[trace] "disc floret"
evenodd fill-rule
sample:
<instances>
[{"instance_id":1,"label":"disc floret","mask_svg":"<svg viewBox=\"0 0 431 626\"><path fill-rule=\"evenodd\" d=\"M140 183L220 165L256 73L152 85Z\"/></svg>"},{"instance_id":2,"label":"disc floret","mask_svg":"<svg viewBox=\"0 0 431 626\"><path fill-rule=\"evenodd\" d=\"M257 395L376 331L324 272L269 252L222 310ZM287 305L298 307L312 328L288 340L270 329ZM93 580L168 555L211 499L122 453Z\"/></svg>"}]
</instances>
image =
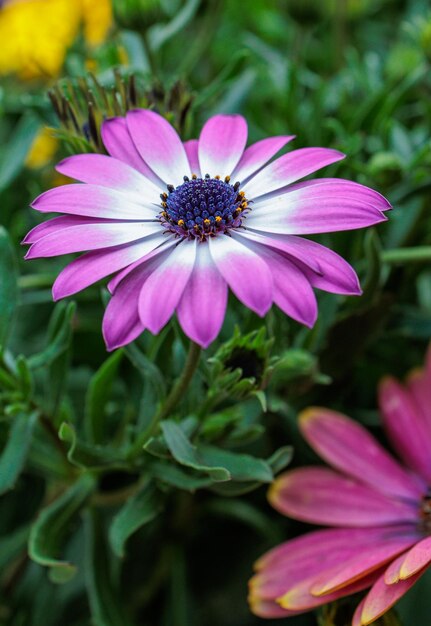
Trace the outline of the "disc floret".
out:
<instances>
[{"instance_id":1,"label":"disc floret","mask_svg":"<svg viewBox=\"0 0 431 626\"><path fill-rule=\"evenodd\" d=\"M204 239L221 233L225 233L231 229L240 227L249 207L248 202L243 191L239 191L240 183L231 184L229 175L223 181L219 175L212 178L207 174L202 179L193 174L191 179L184 175L184 183L176 187L172 185L167 185L167 193L161 193L162 209L160 216L160 220L167 229L182 237Z\"/></svg>"}]
</instances>

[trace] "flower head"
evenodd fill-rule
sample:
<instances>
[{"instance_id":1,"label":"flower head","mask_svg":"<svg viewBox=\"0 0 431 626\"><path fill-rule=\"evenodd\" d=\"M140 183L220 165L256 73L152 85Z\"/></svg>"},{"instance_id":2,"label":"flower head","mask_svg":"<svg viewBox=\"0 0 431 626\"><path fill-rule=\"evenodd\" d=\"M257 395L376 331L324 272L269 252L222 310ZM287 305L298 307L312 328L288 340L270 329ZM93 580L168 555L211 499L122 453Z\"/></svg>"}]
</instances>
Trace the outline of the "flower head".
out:
<instances>
[{"instance_id":1,"label":"flower head","mask_svg":"<svg viewBox=\"0 0 431 626\"><path fill-rule=\"evenodd\" d=\"M427 569L431 560L431 350L424 370L413 372L405 387L392 378L384 379L380 387L379 399L385 430L392 445L404 463L404 468L360 425L344 415L322 408L310 408L300 416L300 428L307 441L332 468L310 467L296 469L279 476L268 493L271 504L282 513L296 519L333 528L314 531L280 545L262 557L256 564L257 573L250 582L250 603L253 611L263 617L285 617L297 614L364 589L370 589L353 616L352 626L366 626L374 622L411 588Z\"/></svg>"},{"instance_id":2,"label":"flower head","mask_svg":"<svg viewBox=\"0 0 431 626\"><path fill-rule=\"evenodd\" d=\"M103 331L109 350L128 343L146 329L157 334L175 312L186 335L205 348L218 334L225 315L228 287L245 306L263 317L274 303L288 315L307 326L313 326L318 313L313 287L340 294L360 294L358 279L352 268L335 253L298 235L353 229L382 222L389 204L380 194L362 185L345 180L323 179L297 183L299 179L343 158L341 152L323 148L307 148L295 150L269 162L293 137L284 136L265 139L246 148L247 124L240 115L217 115L206 122L198 140L183 142L168 121L154 111L137 109L122 117L107 120L102 127L102 139L109 155L86 154L69 157L57 166L58 172L87 184L72 184L47 191L34 201L32 207L43 213L57 212L64 214L34 228L24 240L30 247L26 258L46 257L84 251L88 252L68 265L59 275L52 290L55 299L71 295L111 274L115 274L108 286L112 296L104 316Z\"/></svg>"}]
</instances>

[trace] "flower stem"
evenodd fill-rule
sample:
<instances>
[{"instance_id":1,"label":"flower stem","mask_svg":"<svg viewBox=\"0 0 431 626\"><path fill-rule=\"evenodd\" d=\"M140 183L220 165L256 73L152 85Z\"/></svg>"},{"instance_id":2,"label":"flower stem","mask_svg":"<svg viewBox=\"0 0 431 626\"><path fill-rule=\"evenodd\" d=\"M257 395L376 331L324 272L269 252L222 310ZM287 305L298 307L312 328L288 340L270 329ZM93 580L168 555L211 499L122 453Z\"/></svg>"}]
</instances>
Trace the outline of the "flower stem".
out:
<instances>
[{"instance_id":1,"label":"flower stem","mask_svg":"<svg viewBox=\"0 0 431 626\"><path fill-rule=\"evenodd\" d=\"M129 453L129 457L133 457L140 452L145 444L156 432L160 421L169 416L183 396L192 379L200 359L201 349L199 345L191 341L184 368L181 374L174 385L165 402L155 414L145 431L138 436Z\"/></svg>"},{"instance_id":2,"label":"flower stem","mask_svg":"<svg viewBox=\"0 0 431 626\"><path fill-rule=\"evenodd\" d=\"M399 263L412 262L429 261L431 258L431 246L419 246L412 248L403 248L384 250L381 255L383 261L389 263Z\"/></svg>"}]
</instances>

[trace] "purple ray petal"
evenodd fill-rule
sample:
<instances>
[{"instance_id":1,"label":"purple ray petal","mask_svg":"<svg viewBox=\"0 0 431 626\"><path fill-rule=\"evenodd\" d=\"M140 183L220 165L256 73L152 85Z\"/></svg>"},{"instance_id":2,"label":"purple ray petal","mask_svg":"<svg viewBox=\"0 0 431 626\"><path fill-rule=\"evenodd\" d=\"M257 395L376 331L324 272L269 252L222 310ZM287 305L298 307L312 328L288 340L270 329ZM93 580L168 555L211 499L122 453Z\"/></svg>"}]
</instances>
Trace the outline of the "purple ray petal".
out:
<instances>
[{"instance_id":1,"label":"purple ray petal","mask_svg":"<svg viewBox=\"0 0 431 626\"><path fill-rule=\"evenodd\" d=\"M142 158L157 175L167 184L180 185L183 181L183 176L191 176L190 168L185 149L176 131L165 118L155 112L148 110L139 109L131 111L127 114L126 120L128 129L135 145Z\"/></svg>"},{"instance_id":2,"label":"purple ray petal","mask_svg":"<svg viewBox=\"0 0 431 626\"><path fill-rule=\"evenodd\" d=\"M85 183L98 185L123 192L132 202L159 203L160 188L143 176L136 170L124 162L109 156L96 154L82 154L69 157L60 162L56 167L57 171L69 177Z\"/></svg>"},{"instance_id":3,"label":"purple ray petal","mask_svg":"<svg viewBox=\"0 0 431 626\"><path fill-rule=\"evenodd\" d=\"M199 142L196 138L188 141L184 142L184 146L190 166L191 172L201 178L201 173L198 155L198 148Z\"/></svg>"},{"instance_id":4,"label":"purple ray petal","mask_svg":"<svg viewBox=\"0 0 431 626\"><path fill-rule=\"evenodd\" d=\"M379 491L388 495L412 500L416 503L422 494L421 489L416 482L361 425L341 414L327 409L315 407L303 411L299 420L301 432L306 440L322 458L336 469Z\"/></svg>"},{"instance_id":5,"label":"purple ray petal","mask_svg":"<svg viewBox=\"0 0 431 626\"><path fill-rule=\"evenodd\" d=\"M63 228L71 226L100 223L104 222L98 218L92 218L80 217L72 215L66 215L53 218L39 224L29 231L21 243L24 244L32 244L49 234L59 231ZM108 220L107 219L105 223L114 223Z\"/></svg>"},{"instance_id":6,"label":"purple ray petal","mask_svg":"<svg viewBox=\"0 0 431 626\"><path fill-rule=\"evenodd\" d=\"M379 404L382 412L384 425L392 444L407 466L415 471L429 482L431 478L431 435L422 413L417 410L413 399L406 389L395 380L389 377L382 381L379 390Z\"/></svg>"},{"instance_id":7,"label":"purple ray petal","mask_svg":"<svg viewBox=\"0 0 431 626\"><path fill-rule=\"evenodd\" d=\"M246 148L238 164L232 174L232 181L240 181L243 186L249 177L255 174L271 159L289 142L295 138L295 136L274 136L259 141Z\"/></svg>"},{"instance_id":8,"label":"purple ray petal","mask_svg":"<svg viewBox=\"0 0 431 626\"><path fill-rule=\"evenodd\" d=\"M217 269L211 257L207 243L205 242L197 245L196 262L177 309L177 313L180 324L185 334L195 342L205 348L217 337L224 319L227 302L227 286L226 282Z\"/></svg>"},{"instance_id":9,"label":"purple ray petal","mask_svg":"<svg viewBox=\"0 0 431 626\"><path fill-rule=\"evenodd\" d=\"M270 491L269 498L272 505L281 512L294 518L313 523L337 526L360 527L375 526L412 521L413 524L417 519L417 505L389 498L354 480L343 476L327 468L320 468L308 467L289 472L277 479Z\"/></svg>"},{"instance_id":10,"label":"purple ray petal","mask_svg":"<svg viewBox=\"0 0 431 626\"><path fill-rule=\"evenodd\" d=\"M134 144L128 130L125 118L120 117L116 117L104 121L101 128L101 133L103 142L107 150L111 156L128 164L135 169L140 172L155 185L163 191L166 189L166 185L153 171L145 162L141 157Z\"/></svg>"},{"instance_id":11,"label":"purple ray petal","mask_svg":"<svg viewBox=\"0 0 431 626\"><path fill-rule=\"evenodd\" d=\"M280 189L316 171L321 168L345 158L345 155L335 150L323 148L302 148L283 155L265 167L244 186L244 190L248 199L256 201L259 197Z\"/></svg>"},{"instance_id":12,"label":"purple ray petal","mask_svg":"<svg viewBox=\"0 0 431 626\"><path fill-rule=\"evenodd\" d=\"M264 316L271 306L273 294L273 285L271 273L265 261L235 238L227 236L221 236L208 241L212 257L219 271L224 278L235 295L243 304L261 316Z\"/></svg>"},{"instance_id":13,"label":"purple ray petal","mask_svg":"<svg viewBox=\"0 0 431 626\"><path fill-rule=\"evenodd\" d=\"M132 202L123 193L100 186L87 184L70 184L65 186L57 187L43 193L35 199L31 206L38 211L45 213L56 212L83 216L105 218L142 221L147 220L156 220L160 209L155 205Z\"/></svg>"},{"instance_id":14,"label":"purple ray petal","mask_svg":"<svg viewBox=\"0 0 431 626\"><path fill-rule=\"evenodd\" d=\"M212 117L207 121L202 129L199 139L199 159L202 175L209 174L213 177L217 175L224 177L230 175L238 163L244 151L247 140L247 124L244 118L239 115L217 115Z\"/></svg>"},{"instance_id":15,"label":"purple ray petal","mask_svg":"<svg viewBox=\"0 0 431 626\"><path fill-rule=\"evenodd\" d=\"M137 260L142 259L153 250L166 241L166 235L160 234L132 244L128 244L105 250L90 252L74 260L60 272L53 286L53 299L57 300L78 292L101 279L131 264Z\"/></svg>"},{"instance_id":16,"label":"purple ray petal","mask_svg":"<svg viewBox=\"0 0 431 626\"><path fill-rule=\"evenodd\" d=\"M149 222L117 222L113 223L101 223L70 226L51 233L32 244L24 258L28 259L56 256L66 254L112 247L142 239L160 232L160 225Z\"/></svg>"},{"instance_id":17,"label":"purple ray petal","mask_svg":"<svg viewBox=\"0 0 431 626\"><path fill-rule=\"evenodd\" d=\"M252 210L247 216L247 226L264 233L296 234L300 235L342 231L356 229L376 224L387 220L385 214L373 206L362 201L347 199L338 196L330 197L312 197L291 202L287 193L270 201L266 207L262 205Z\"/></svg>"},{"instance_id":18,"label":"purple ray petal","mask_svg":"<svg viewBox=\"0 0 431 626\"><path fill-rule=\"evenodd\" d=\"M367 626L371 624L390 609L416 582L425 571L421 571L407 580L391 585L386 585L384 579L384 574L377 580L365 598L363 605L359 623L362 626ZM399 557L400 562L403 556Z\"/></svg>"},{"instance_id":19,"label":"purple ray petal","mask_svg":"<svg viewBox=\"0 0 431 626\"><path fill-rule=\"evenodd\" d=\"M195 263L197 240L191 241L184 240L168 254L166 260L158 266L144 284L139 295L139 314L142 322L153 334L157 334L169 320L178 304L191 274Z\"/></svg>"},{"instance_id":20,"label":"purple ray petal","mask_svg":"<svg viewBox=\"0 0 431 626\"><path fill-rule=\"evenodd\" d=\"M429 536L423 539L419 542L407 552L400 568L400 580L405 580L416 574L431 563L431 537Z\"/></svg>"}]
</instances>

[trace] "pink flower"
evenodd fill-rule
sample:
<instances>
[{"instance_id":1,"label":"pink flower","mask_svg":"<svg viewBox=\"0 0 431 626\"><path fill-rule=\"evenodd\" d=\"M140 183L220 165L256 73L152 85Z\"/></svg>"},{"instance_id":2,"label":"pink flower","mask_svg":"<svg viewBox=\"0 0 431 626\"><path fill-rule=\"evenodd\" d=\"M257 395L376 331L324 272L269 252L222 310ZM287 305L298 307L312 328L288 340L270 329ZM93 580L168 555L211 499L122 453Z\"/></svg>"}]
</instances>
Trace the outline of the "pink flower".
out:
<instances>
[{"instance_id":1,"label":"pink flower","mask_svg":"<svg viewBox=\"0 0 431 626\"><path fill-rule=\"evenodd\" d=\"M44 192L31 205L40 212L64 214L35 227L22 242L32 245L26 255L28 259L89 251L68 265L59 275L53 287L54 300L71 295L112 274L108 287L112 295L103 320L104 337L110 350L133 341L145 328L157 334L175 312L186 335L205 348L216 338L224 319L229 287L241 303L263 317L274 303L295 320L311 327L316 320L317 308L313 287L340 294L360 294L357 275L343 259L323 246L298 236L365 227L382 221L389 204L380 194L362 185L345 180L324 179L295 183L300 179L344 157L339 151L322 148L298 149L269 162L293 137L284 136L265 139L246 148L247 124L240 115L216 115L206 122L198 140L182 142L174 129L163 117L150 110L133 110L124 118L109 119L102 126L102 137L109 156L90 154L71 156L57 166L58 171L85 184L70 184Z\"/></svg>"},{"instance_id":2,"label":"pink flower","mask_svg":"<svg viewBox=\"0 0 431 626\"><path fill-rule=\"evenodd\" d=\"M359 424L345 416L323 408L311 408L302 413L300 420L301 432L314 450L334 468L308 467L292 470L280 476L270 490L269 500L277 510L296 519L333 528L314 531L280 545L263 556L256 564L257 573L250 582L250 602L253 612L262 617L284 617L298 614L341 597L370 588L355 612L351 626L366 626L384 614L423 574L431 561L431 494L429 488L431 481L431 349L424 369L413 373L404 386L391 378L384 379L380 386L379 401L386 433L392 445L404 463L404 468Z\"/></svg>"}]
</instances>

